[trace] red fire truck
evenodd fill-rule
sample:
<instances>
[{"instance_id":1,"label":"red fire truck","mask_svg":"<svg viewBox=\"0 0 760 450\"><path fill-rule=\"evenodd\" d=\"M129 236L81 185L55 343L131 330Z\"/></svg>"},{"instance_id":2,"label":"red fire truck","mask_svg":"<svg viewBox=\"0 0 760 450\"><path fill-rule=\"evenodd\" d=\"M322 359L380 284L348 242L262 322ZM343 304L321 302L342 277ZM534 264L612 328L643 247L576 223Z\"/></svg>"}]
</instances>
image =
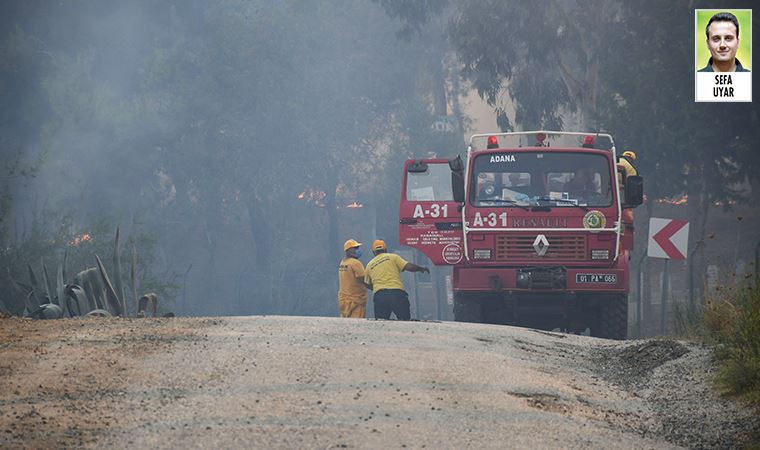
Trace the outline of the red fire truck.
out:
<instances>
[{"instance_id":1,"label":"red fire truck","mask_svg":"<svg viewBox=\"0 0 760 450\"><path fill-rule=\"evenodd\" d=\"M471 137L465 158L409 160L405 163L403 190L400 208L400 244L420 250L435 264L453 266L454 316L457 321L520 325L544 329L559 329L579 333L588 330L592 336L621 339L627 336L629 261L633 245L633 209L643 202L643 179L637 175L625 176L624 167L619 165L613 140L610 134L543 131L475 135Z\"/></svg>"}]
</instances>

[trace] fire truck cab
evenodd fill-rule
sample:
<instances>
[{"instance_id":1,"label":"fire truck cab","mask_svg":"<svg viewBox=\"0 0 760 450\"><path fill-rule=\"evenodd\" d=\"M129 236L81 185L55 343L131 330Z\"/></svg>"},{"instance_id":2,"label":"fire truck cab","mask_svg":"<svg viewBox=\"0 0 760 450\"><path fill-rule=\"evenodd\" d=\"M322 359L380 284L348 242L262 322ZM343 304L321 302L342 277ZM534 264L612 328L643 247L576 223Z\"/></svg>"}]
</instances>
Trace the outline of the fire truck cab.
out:
<instances>
[{"instance_id":1,"label":"fire truck cab","mask_svg":"<svg viewBox=\"0 0 760 450\"><path fill-rule=\"evenodd\" d=\"M627 336L629 261L633 245L633 215L631 210L643 202L643 182L640 176L627 176L619 166L613 139L609 134L545 131L472 135L464 158L409 160L405 163L400 213L400 244L420 250L435 264L453 266L454 316L457 321L505 324L580 332L588 330L592 336L621 339Z\"/></svg>"}]
</instances>

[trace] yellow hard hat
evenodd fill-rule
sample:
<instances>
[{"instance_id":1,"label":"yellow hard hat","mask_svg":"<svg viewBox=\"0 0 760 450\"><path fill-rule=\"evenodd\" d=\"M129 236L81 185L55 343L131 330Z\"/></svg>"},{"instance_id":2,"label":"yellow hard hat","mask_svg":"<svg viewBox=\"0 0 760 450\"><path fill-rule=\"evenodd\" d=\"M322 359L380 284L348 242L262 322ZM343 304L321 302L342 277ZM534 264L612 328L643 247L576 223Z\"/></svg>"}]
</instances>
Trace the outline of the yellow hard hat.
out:
<instances>
[{"instance_id":1,"label":"yellow hard hat","mask_svg":"<svg viewBox=\"0 0 760 450\"><path fill-rule=\"evenodd\" d=\"M345 241L343 248L344 248L344 251L349 250L347 249L358 247L362 245L362 244L353 239L348 239L350 240Z\"/></svg>"},{"instance_id":2,"label":"yellow hard hat","mask_svg":"<svg viewBox=\"0 0 760 450\"><path fill-rule=\"evenodd\" d=\"M631 151L625 151L623 154L623 156L631 158L632 160L636 160L637 157L635 152Z\"/></svg>"},{"instance_id":3,"label":"yellow hard hat","mask_svg":"<svg viewBox=\"0 0 760 450\"><path fill-rule=\"evenodd\" d=\"M372 250L374 251L383 249L384 250L388 249L387 248L386 243L382 240L377 239L373 242L372 246Z\"/></svg>"}]
</instances>

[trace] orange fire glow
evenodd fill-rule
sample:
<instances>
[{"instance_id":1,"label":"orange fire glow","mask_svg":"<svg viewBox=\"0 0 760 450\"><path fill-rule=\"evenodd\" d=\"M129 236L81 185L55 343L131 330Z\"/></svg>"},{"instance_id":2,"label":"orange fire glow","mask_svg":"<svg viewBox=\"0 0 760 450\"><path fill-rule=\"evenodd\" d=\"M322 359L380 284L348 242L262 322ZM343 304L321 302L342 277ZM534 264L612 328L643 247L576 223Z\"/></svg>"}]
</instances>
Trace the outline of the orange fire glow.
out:
<instances>
[{"instance_id":1,"label":"orange fire glow","mask_svg":"<svg viewBox=\"0 0 760 450\"><path fill-rule=\"evenodd\" d=\"M657 203L663 203L675 205L687 205L688 203L688 193L683 195L679 197L663 198L657 200Z\"/></svg>"},{"instance_id":2,"label":"orange fire glow","mask_svg":"<svg viewBox=\"0 0 760 450\"><path fill-rule=\"evenodd\" d=\"M363 206L363 205L358 203L358 202L355 201L351 203L347 205L346 204L346 208L362 208Z\"/></svg>"},{"instance_id":3,"label":"orange fire glow","mask_svg":"<svg viewBox=\"0 0 760 450\"><path fill-rule=\"evenodd\" d=\"M324 201L326 194L325 192L309 188L303 192L298 195L298 199L303 200L309 203L313 203L319 207L325 207Z\"/></svg>"},{"instance_id":4,"label":"orange fire glow","mask_svg":"<svg viewBox=\"0 0 760 450\"><path fill-rule=\"evenodd\" d=\"M678 205L688 205L688 193L678 197L662 198L657 200L657 203L665 204ZM724 206L725 204L732 205L736 205L736 200L729 200L725 202L723 201L717 201L713 202L713 206Z\"/></svg>"},{"instance_id":5,"label":"orange fire glow","mask_svg":"<svg viewBox=\"0 0 760 450\"><path fill-rule=\"evenodd\" d=\"M85 242L91 241L92 237L89 233L85 232L84 233L74 236L74 237L69 243L69 245L73 246L77 246Z\"/></svg>"}]
</instances>

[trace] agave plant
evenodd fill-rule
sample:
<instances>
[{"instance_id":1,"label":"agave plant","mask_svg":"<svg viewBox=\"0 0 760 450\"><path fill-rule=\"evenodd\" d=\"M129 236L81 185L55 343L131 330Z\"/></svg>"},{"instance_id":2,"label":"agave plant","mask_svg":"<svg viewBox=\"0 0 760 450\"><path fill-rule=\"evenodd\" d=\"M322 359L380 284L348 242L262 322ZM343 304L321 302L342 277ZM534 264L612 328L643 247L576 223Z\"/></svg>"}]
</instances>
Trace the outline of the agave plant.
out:
<instances>
[{"instance_id":1,"label":"agave plant","mask_svg":"<svg viewBox=\"0 0 760 450\"><path fill-rule=\"evenodd\" d=\"M99 255L94 255L96 266L83 270L75 275L72 283L65 283L67 254L65 252L62 264L58 265L55 278L51 277L46 264L42 260L42 280L38 277L31 265L27 265L29 276L29 285L11 278L13 285L24 297L25 315L29 317L45 319L80 316L127 316L127 302L121 275L120 252L119 246L120 232L117 227L114 242L113 264L115 272L113 283ZM133 245L131 265L131 279L135 306L137 310L136 278L137 250ZM152 301L155 313L157 299L155 294L146 294Z\"/></svg>"}]
</instances>

